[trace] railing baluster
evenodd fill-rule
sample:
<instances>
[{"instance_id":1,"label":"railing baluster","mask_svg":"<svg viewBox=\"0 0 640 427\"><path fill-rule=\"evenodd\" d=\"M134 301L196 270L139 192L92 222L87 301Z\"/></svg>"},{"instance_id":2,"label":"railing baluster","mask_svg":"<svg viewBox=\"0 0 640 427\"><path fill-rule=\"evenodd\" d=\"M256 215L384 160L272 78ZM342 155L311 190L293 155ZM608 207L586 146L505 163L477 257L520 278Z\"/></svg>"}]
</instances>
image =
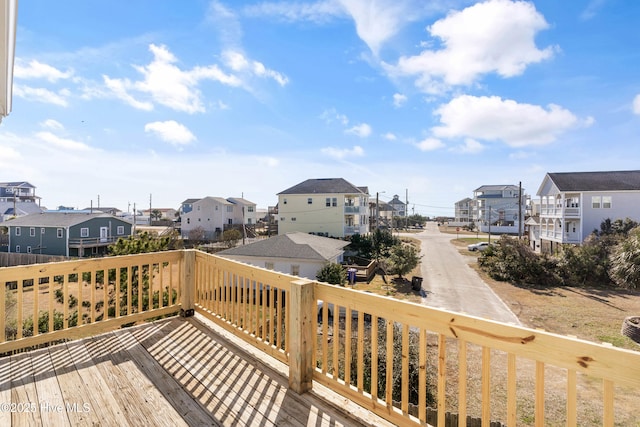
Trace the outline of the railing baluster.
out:
<instances>
[{"instance_id":1,"label":"railing baluster","mask_svg":"<svg viewBox=\"0 0 640 427\"><path fill-rule=\"evenodd\" d=\"M373 403L377 403L378 399L378 337L379 339L378 330L378 326L379 318L376 314L372 316L371 333L371 391L372 399Z\"/></svg>"},{"instance_id":2,"label":"railing baluster","mask_svg":"<svg viewBox=\"0 0 640 427\"><path fill-rule=\"evenodd\" d=\"M482 422L483 426L489 426L491 418L491 348L484 346L482 348L482 380L481 378L482 386Z\"/></svg>"},{"instance_id":3,"label":"railing baluster","mask_svg":"<svg viewBox=\"0 0 640 427\"><path fill-rule=\"evenodd\" d=\"M577 426L577 372L573 369L567 369L567 405L566 409L567 413L567 426L569 427L573 426L573 427Z\"/></svg>"},{"instance_id":4,"label":"railing baluster","mask_svg":"<svg viewBox=\"0 0 640 427\"><path fill-rule=\"evenodd\" d=\"M442 334L438 334L438 378L437 401L437 407L438 411L437 416L438 421L436 425L441 426L445 425L446 405L446 374L447 376L446 367L446 345L445 336Z\"/></svg>"},{"instance_id":5,"label":"railing baluster","mask_svg":"<svg viewBox=\"0 0 640 427\"><path fill-rule=\"evenodd\" d=\"M385 390L385 401L387 408L391 409L393 402L392 403L393 392L393 373L394 369L393 362L394 330L394 323L392 319L386 319L386 367Z\"/></svg>"},{"instance_id":6,"label":"railing baluster","mask_svg":"<svg viewBox=\"0 0 640 427\"><path fill-rule=\"evenodd\" d=\"M608 427L613 427L614 423L614 384L611 380L603 379L603 426Z\"/></svg>"},{"instance_id":7,"label":"railing baluster","mask_svg":"<svg viewBox=\"0 0 640 427\"><path fill-rule=\"evenodd\" d=\"M419 353L418 358L419 370L418 374L419 378L418 385L419 388L418 393L418 417L421 423L425 423L426 421L427 386L426 370L427 360L427 333L424 328L420 328L419 333Z\"/></svg>"},{"instance_id":8,"label":"railing baluster","mask_svg":"<svg viewBox=\"0 0 640 427\"><path fill-rule=\"evenodd\" d=\"M545 403L544 399L545 385L545 366L544 362L536 361L535 368L535 426L543 426L545 423Z\"/></svg>"},{"instance_id":9,"label":"railing baluster","mask_svg":"<svg viewBox=\"0 0 640 427\"><path fill-rule=\"evenodd\" d=\"M38 278L32 278L32 284L31 288L33 295L33 323L32 321L33 327L33 331L32 335L35 336L39 335L39 304L40 306L39 297L39 293Z\"/></svg>"},{"instance_id":10,"label":"railing baluster","mask_svg":"<svg viewBox=\"0 0 640 427\"><path fill-rule=\"evenodd\" d=\"M49 326L48 331L53 333L54 329L54 319L55 315L54 302L53 276L48 276L48 281L47 285L48 291L48 299L49 321Z\"/></svg>"},{"instance_id":11,"label":"railing baluster","mask_svg":"<svg viewBox=\"0 0 640 427\"><path fill-rule=\"evenodd\" d=\"M364 321L365 313L360 311L358 316L357 335L357 362L357 386L358 392L363 393L364 375L363 369L364 351L364 346L365 332Z\"/></svg>"},{"instance_id":12,"label":"railing baluster","mask_svg":"<svg viewBox=\"0 0 640 427\"><path fill-rule=\"evenodd\" d=\"M516 357L513 353L509 353L507 361L507 425L511 427L515 427L517 423L517 397L516 382L517 378Z\"/></svg>"},{"instance_id":13,"label":"railing baluster","mask_svg":"<svg viewBox=\"0 0 640 427\"><path fill-rule=\"evenodd\" d=\"M402 376L401 405L401 409L404 414L408 414L409 394L409 360L410 356L409 351L409 324L402 324L402 355L401 353L402 360Z\"/></svg>"},{"instance_id":14,"label":"railing baluster","mask_svg":"<svg viewBox=\"0 0 640 427\"><path fill-rule=\"evenodd\" d=\"M344 348L345 352L344 361L344 381L347 386L351 384L351 376L352 342L352 313L350 307L345 307L345 341Z\"/></svg>"},{"instance_id":15,"label":"railing baluster","mask_svg":"<svg viewBox=\"0 0 640 427\"><path fill-rule=\"evenodd\" d=\"M459 420L458 425L461 427L466 424L467 410L467 342L462 339L458 341L458 362L459 366L458 381L458 414Z\"/></svg>"}]
</instances>

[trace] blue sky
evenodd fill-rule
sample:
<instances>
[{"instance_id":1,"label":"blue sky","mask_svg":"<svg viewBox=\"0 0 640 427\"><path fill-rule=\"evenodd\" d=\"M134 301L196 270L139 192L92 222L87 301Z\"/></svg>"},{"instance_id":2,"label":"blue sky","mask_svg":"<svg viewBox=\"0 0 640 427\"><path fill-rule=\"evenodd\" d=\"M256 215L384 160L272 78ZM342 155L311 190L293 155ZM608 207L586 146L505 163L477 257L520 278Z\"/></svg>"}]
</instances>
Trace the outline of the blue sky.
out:
<instances>
[{"instance_id":1,"label":"blue sky","mask_svg":"<svg viewBox=\"0 0 640 427\"><path fill-rule=\"evenodd\" d=\"M546 172L640 169L637 140L640 130L640 34L637 30L640 2L616 0L475 1L451 0L187 1L31 0L19 2L13 110L0 126L0 181L28 181L35 185L44 206L96 206L137 207L166 207L177 207L185 199L209 196L244 197L262 208L277 204L277 193L309 178L342 177L386 201L397 193L403 201L408 193L410 212L431 216L453 214L453 204L482 185L519 184L534 196Z\"/></svg>"}]
</instances>

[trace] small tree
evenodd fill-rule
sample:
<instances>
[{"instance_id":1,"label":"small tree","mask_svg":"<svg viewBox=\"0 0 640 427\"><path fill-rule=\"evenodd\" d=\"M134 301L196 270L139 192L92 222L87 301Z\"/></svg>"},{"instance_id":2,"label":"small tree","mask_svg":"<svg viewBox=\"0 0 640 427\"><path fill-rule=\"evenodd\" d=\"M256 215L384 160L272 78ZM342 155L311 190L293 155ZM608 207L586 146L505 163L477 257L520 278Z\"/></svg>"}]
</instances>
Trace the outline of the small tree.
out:
<instances>
[{"instance_id":1,"label":"small tree","mask_svg":"<svg viewBox=\"0 0 640 427\"><path fill-rule=\"evenodd\" d=\"M156 209L155 209L151 211L150 216L152 220L160 220L162 216L162 212L160 210Z\"/></svg>"},{"instance_id":2,"label":"small tree","mask_svg":"<svg viewBox=\"0 0 640 427\"><path fill-rule=\"evenodd\" d=\"M242 234L236 229L231 229L223 232L222 239L223 242L227 248L231 248L236 246L241 238L242 238Z\"/></svg>"},{"instance_id":3,"label":"small tree","mask_svg":"<svg viewBox=\"0 0 640 427\"><path fill-rule=\"evenodd\" d=\"M342 286L347 282L347 272L341 264L337 263L327 263L317 272L316 277L317 280L331 284L334 284Z\"/></svg>"},{"instance_id":4,"label":"small tree","mask_svg":"<svg viewBox=\"0 0 640 427\"><path fill-rule=\"evenodd\" d=\"M420 260L419 250L410 244L399 244L392 247L389 256L385 262L389 269L389 272L393 274L397 274L399 278L413 270L418 264Z\"/></svg>"},{"instance_id":5,"label":"small tree","mask_svg":"<svg viewBox=\"0 0 640 427\"><path fill-rule=\"evenodd\" d=\"M188 238L191 243L196 244L205 240L206 233L205 232L204 228L200 226L199 226L192 229L188 232Z\"/></svg>"},{"instance_id":6,"label":"small tree","mask_svg":"<svg viewBox=\"0 0 640 427\"><path fill-rule=\"evenodd\" d=\"M637 227L630 231L627 238L620 241L613 249L610 260L610 268L609 270L611 278L618 286L625 288L636 288L640 287L640 227Z\"/></svg>"}]
</instances>

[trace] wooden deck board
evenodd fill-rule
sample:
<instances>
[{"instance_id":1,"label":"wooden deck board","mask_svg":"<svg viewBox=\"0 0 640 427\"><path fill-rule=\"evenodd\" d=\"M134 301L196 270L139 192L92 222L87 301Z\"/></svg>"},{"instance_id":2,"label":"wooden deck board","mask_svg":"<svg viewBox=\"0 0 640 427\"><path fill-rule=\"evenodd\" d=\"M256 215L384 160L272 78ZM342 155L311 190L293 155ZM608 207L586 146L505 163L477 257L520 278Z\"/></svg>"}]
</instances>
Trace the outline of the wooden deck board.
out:
<instances>
[{"instance_id":1,"label":"wooden deck board","mask_svg":"<svg viewBox=\"0 0 640 427\"><path fill-rule=\"evenodd\" d=\"M273 426L349 426L364 425L346 415L343 408L334 407L313 393L299 395L289 390L287 377L282 374L282 363L249 351L243 344L222 335L196 319L172 318L103 334L89 338L21 354L0 358L0 403L36 403L38 411L30 413L14 413L0 412L0 425L57 426L71 425L136 426L156 425L160 426L201 425L224 426L246 425ZM53 410L41 412L43 402ZM68 405L75 405L76 410L69 410Z\"/></svg>"}]
</instances>

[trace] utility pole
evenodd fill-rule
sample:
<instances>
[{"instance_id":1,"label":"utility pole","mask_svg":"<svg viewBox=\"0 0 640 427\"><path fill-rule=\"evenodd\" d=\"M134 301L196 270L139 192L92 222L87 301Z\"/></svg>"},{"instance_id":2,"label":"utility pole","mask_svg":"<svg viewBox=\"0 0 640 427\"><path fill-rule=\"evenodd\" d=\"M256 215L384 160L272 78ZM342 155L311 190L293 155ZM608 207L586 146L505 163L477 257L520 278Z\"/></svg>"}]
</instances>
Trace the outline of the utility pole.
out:
<instances>
[{"instance_id":1,"label":"utility pole","mask_svg":"<svg viewBox=\"0 0 640 427\"><path fill-rule=\"evenodd\" d=\"M519 185L519 191L518 220L518 238L522 240L523 230L523 222L522 201L522 184L520 180Z\"/></svg>"},{"instance_id":2,"label":"utility pole","mask_svg":"<svg viewBox=\"0 0 640 427\"><path fill-rule=\"evenodd\" d=\"M405 230L408 229L408 189L405 189Z\"/></svg>"},{"instance_id":3,"label":"utility pole","mask_svg":"<svg viewBox=\"0 0 640 427\"><path fill-rule=\"evenodd\" d=\"M379 192L376 192L376 214L375 219L376 229L379 229Z\"/></svg>"},{"instance_id":4,"label":"utility pole","mask_svg":"<svg viewBox=\"0 0 640 427\"><path fill-rule=\"evenodd\" d=\"M152 195L150 192L149 201L149 224L151 227L152 223L151 219L152 207Z\"/></svg>"}]
</instances>

